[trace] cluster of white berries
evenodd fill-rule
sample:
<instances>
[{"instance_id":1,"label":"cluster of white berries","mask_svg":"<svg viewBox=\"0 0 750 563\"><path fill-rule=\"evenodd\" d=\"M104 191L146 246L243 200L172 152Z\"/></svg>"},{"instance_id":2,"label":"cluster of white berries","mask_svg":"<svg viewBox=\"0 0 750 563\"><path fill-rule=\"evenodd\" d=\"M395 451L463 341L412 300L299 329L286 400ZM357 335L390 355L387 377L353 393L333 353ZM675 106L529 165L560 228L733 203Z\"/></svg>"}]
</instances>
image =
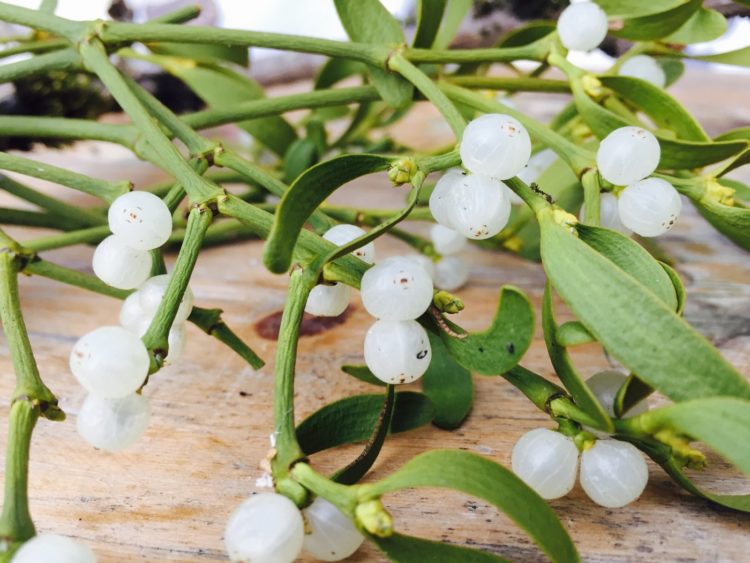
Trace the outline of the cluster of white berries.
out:
<instances>
[{"instance_id":1,"label":"cluster of white berries","mask_svg":"<svg viewBox=\"0 0 750 563\"><path fill-rule=\"evenodd\" d=\"M304 551L316 559L324 561L339 561L351 556L360 546L365 539L350 519L331 503L320 497L316 498L310 506L300 511L294 503L285 496L274 493L263 493L252 496L241 504L230 517L225 532L225 544L230 560L240 562L251 561L255 563L291 563Z\"/></svg>"},{"instance_id":2,"label":"cluster of white berries","mask_svg":"<svg viewBox=\"0 0 750 563\"><path fill-rule=\"evenodd\" d=\"M350 287L342 283L327 284L319 284L312 289L305 306L305 312L317 316L337 316L343 313L349 304L350 292ZM341 224L331 227L322 237L340 247L367 233L357 226L348 224ZM354 251L354 255L369 264L375 263L375 250L373 242L368 244Z\"/></svg>"},{"instance_id":3,"label":"cluster of white berries","mask_svg":"<svg viewBox=\"0 0 750 563\"><path fill-rule=\"evenodd\" d=\"M23 544L14 555L10 563L39 563L43 562L66 563L96 563L96 557L90 548L67 537L54 534L44 533L35 536Z\"/></svg>"},{"instance_id":4,"label":"cluster of white berries","mask_svg":"<svg viewBox=\"0 0 750 563\"><path fill-rule=\"evenodd\" d=\"M100 327L80 338L73 347L70 357L70 369L79 382L88 392L77 417L77 429L83 438L97 448L113 451L121 450L133 444L147 429L150 417L150 407L148 399L137 393L147 377L150 365L149 353L140 338L148 329L165 294L169 279L168 275L149 277L151 269L151 250L165 243L171 233L171 214L161 199L147 192L130 192L115 200L109 209L109 226L113 233L97 247L93 262L95 272L106 283L121 288L140 287L123 302L119 318L121 326ZM179 308L168 338L169 352L166 361L173 363L182 353L185 343L185 322L192 309L193 296L188 288Z\"/></svg>"},{"instance_id":5,"label":"cluster of white berries","mask_svg":"<svg viewBox=\"0 0 750 563\"><path fill-rule=\"evenodd\" d=\"M648 468L643 455L632 444L608 438L599 439L581 454L579 467L579 451L572 439L558 432L543 428L538 428L524 434L515 445L512 452L512 467L515 474L545 499L559 498L569 493L574 486L577 473L584 492L596 503L607 508L622 507L636 500L644 490L648 480ZM608 413L612 417L615 394L627 377L619 372L606 371L596 374L587 380L587 384ZM645 401L633 407L628 413L634 415L649 409Z\"/></svg>"},{"instance_id":6,"label":"cluster of white berries","mask_svg":"<svg viewBox=\"0 0 750 563\"><path fill-rule=\"evenodd\" d=\"M639 127L627 126L612 131L601 143L598 150L596 160L600 175L606 180L616 186L625 186L617 196L610 194L602 194L600 202L600 221L602 225L628 234L632 231L644 237L653 237L663 234L673 226L681 211L681 199L679 194L671 184L663 179L649 177L657 168L661 154L659 142L652 133Z\"/></svg>"}]
</instances>

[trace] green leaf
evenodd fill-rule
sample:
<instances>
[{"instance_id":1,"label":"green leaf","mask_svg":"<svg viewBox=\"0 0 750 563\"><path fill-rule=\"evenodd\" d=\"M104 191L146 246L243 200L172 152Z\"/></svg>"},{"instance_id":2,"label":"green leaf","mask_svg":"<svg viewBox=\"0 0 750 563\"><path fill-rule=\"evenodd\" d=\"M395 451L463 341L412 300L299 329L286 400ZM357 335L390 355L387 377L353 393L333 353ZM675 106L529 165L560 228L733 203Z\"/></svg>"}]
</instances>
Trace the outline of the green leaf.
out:
<instances>
[{"instance_id":1,"label":"green leaf","mask_svg":"<svg viewBox=\"0 0 750 563\"><path fill-rule=\"evenodd\" d=\"M418 0L417 11L417 19L416 30L412 46L416 48L430 48L432 45L438 32L445 9L447 0Z\"/></svg>"},{"instance_id":2,"label":"green leaf","mask_svg":"<svg viewBox=\"0 0 750 563\"><path fill-rule=\"evenodd\" d=\"M667 87L675 83L683 74L685 70L685 65L681 60L672 58L656 58L657 62L662 68L665 73L666 80L665 87Z\"/></svg>"},{"instance_id":3,"label":"green leaf","mask_svg":"<svg viewBox=\"0 0 750 563\"><path fill-rule=\"evenodd\" d=\"M392 46L394 49L405 43L404 33L397 21L378 0L358 0L354 2L347 0L334 0L335 6L342 24L351 40L357 42ZM389 105L397 108L404 107L411 102L413 94L413 88L410 83L402 79L397 75L380 68L370 67L369 72L374 84L384 101Z\"/></svg>"},{"instance_id":4,"label":"green leaf","mask_svg":"<svg viewBox=\"0 0 750 563\"><path fill-rule=\"evenodd\" d=\"M621 417L625 415L631 408L654 392L654 388L641 380L633 374L630 374L616 394L613 404L613 410L616 416Z\"/></svg>"},{"instance_id":5,"label":"green leaf","mask_svg":"<svg viewBox=\"0 0 750 563\"><path fill-rule=\"evenodd\" d=\"M610 19L623 18L630 18L655 14L667 11L680 6L685 3L685 0L651 0L645 4L642 0L594 0L607 14Z\"/></svg>"},{"instance_id":6,"label":"green leaf","mask_svg":"<svg viewBox=\"0 0 750 563\"><path fill-rule=\"evenodd\" d=\"M556 333L556 342L563 347L570 347L595 342L595 338L588 331L579 321L568 321L558 327Z\"/></svg>"},{"instance_id":7,"label":"green leaf","mask_svg":"<svg viewBox=\"0 0 750 563\"><path fill-rule=\"evenodd\" d=\"M492 554L447 543L441 543L414 537L399 534L395 534L387 538L382 538L374 536L368 536L369 540L376 544L381 551L392 561L398 563L412 563L416 561L421 561L427 563L496 563L508 561Z\"/></svg>"},{"instance_id":8,"label":"green leaf","mask_svg":"<svg viewBox=\"0 0 750 563\"><path fill-rule=\"evenodd\" d=\"M750 450L747 446L750 442L750 401L726 396L697 399L649 411L639 416L637 420L646 433L653 435L662 430L669 430L686 435L709 446L720 455L732 463L745 474L750 476Z\"/></svg>"},{"instance_id":9,"label":"green leaf","mask_svg":"<svg viewBox=\"0 0 750 563\"><path fill-rule=\"evenodd\" d=\"M668 461L660 463L663 469L682 487L693 494L711 501L722 506L746 513L750 513L750 494L740 495L729 495L717 494L703 490L696 486L684 472L676 461L672 459Z\"/></svg>"},{"instance_id":10,"label":"green leaf","mask_svg":"<svg viewBox=\"0 0 750 563\"><path fill-rule=\"evenodd\" d=\"M676 31L666 38L665 42L672 44L681 44L685 45L690 44L711 41L721 36L726 32L728 25L726 18L720 13L714 10L701 7Z\"/></svg>"},{"instance_id":11,"label":"green leaf","mask_svg":"<svg viewBox=\"0 0 750 563\"><path fill-rule=\"evenodd\" d=\"M632 40L643 41L664 38L679 29L700 7L703 0L687 0L673 8L650 15L625 19L622 27L613 33L619 37Z\"/></svg>"},{"instance_id":12,"label":"green leaf","mask_svg":"<svg viewBox=\"0 0 750 563\"><path fill-rule=\"evenodd\" d=\"M537 20L515 28L503 35L497 43L497 47L515 47L527 45L536 41L546 36L555 31L557 22L545 20Z\"/></svg>"},{"instance_id":13,"label":"green leaf","mask_svg":"<svg viewBox=\"0 0 750 563\"><path fill-rule=\"evenodd\" d=\"M367 473L374 463L379 454L387 436L391 421L395 404L395 385L388 385L385 400L379 415L379 417L372 435L361 454L346 466L340 470L336 472L332 478L335 482L347 485L352 485L358 482Z\"/></svg>"},{"instance_id":14,"label":"green leaf","mask_svg":"<svg viewBox=\"0 0 750 563\"><path fill-rule=\"evenodd\" d=\"M661 264L636 242L619 232L609 229L579 224L578 229L580 239L611 261L622 270L648 288L672 310L677 310L678 306L677 298L672 280Z\"/></svg>"},{"instance_id":15,"label":"green leaf","mask_svg":"<svg viewBox=\"0 0 750 563\"><path fill-rule=\"evenodd\" d=\"M473 0L450 0L445 9L440 28L431 47L439 49L447 48L452 42L466 16L473 4Z\"/></svg>"},{"instance_id":16,"label":"green leaf","mask_svg":"<svg viewBox=\"0 0 750 563\"><path fill-rule=\"evenodd\" d=\"M187 84L193 91L211 107L224 106L266 97L262 87L250 78L223 67L215 65L198 65L166 64L165 69ZM293 128L280 116L271 116L237 123L237 125L278 155L283 155L297 136Z\"/></svg>"},{"instance_id":17,"label":"green leaf","mask_svg":"<svg viewBox=\"0 0 750 563\"><path fill-rule=\"evenodd\" d=\"M407 488L435 487L457 490L489 502L503 512L528 533L531 537L554 562L574 562L580 560L572 541L548 504L509 470L490 460L468 452L456 450L434 450L416 456L393 474L371 485L362 486L361 494L369 498L377 498L384 494Z\"/></svg>"},{"instance_id":18,"label":"green leaf","mask_svg":"<svg viewBox=\"0 0 750 563\"><path fill-rule=\"evenodd\" d=\"M734 179L724 177L718 180L719 183L724 186L735 190L734 198L745 201L750 201L750 186L744 183Z\"/></svg>"},{"instance_id":19,"label":"green leaf","mask_svg":"<svg viewBox=\"0 0 750 563\"><path fill-rule=\"evenodd\" d=\"M624 76L603 76L599 79L607 87L613 90L625 100L640 109L652 119L655 124L659 127L673 131L679 139L698 141L707 141L711 140L701 126L683 106L663 89L641 79Z\"/></svg>"},{"instance_id":20,"label":"green leaf","mask_svg":"<svg viewBox=\"0 0 750 563\"><path fill-rule=\"evenodd\" d=\"M467 334L463 339L450 335L436 326L432 329L440 335L451 356L460 364L470 371L485 375L497 375L507 372L518 363L530 345L533 338L534 322L534 313L528 298L518 289L511 286L504 286L500 292L496 314L490 327L485 331ZM445 319L446 324L455 332L462 333L463 329Z\"/></svg>"},{"instance_id":21,"label":"green leaf","mask_svg":"<svg viewBox=\"0 0 750 563\"><path fill-rule=\"evenodd\" d=\"M454 360L439 337L432 332L428 332L432 351L431 363L422 378L422 390L435 406L436 412L433 424L444 429L454 429L459 427L468 415L473 405L473 384L470 372Z\"/></svg>"},{"instance_id":22,"label":"green leaf","mask_svg":"<svg viewBox=\"0 0 750 563\"><path fill-rule=\"evenodd\" d=\"M310 138L297 139L290 145L283 158L283 181L288 184L292 182L302 173L317 162L318 150L315 143Z\"/></svg>"},{"instance_id":23,"label":"green leaf","mask_svg":"<svg viewBox=\"0 0 750 563\"><path fill-rule=\"evenodd\" d=\"M153 52L159 54L180 57L204 63L210 63L224 61L232 62L241 66L246 67L249 62L248 49L246 46L230 45L215 43L208 44L198 43L170 43L161 42L157 43L147 43L146 46Z\"/></svg>"},{"instance_id":24,"label":"green leaf","mask_svg":"<svg viewBox=\"0 0 750 563\"><path fill-rule=\"evenodd\" d=\"M612 355L646 382L676 401L719 395L730 395L750 398L750 385L714 347L694 330L654 293L579 238L566 227L556 223L552 211L545 211L540 214L542 237L541 248L543 263L548 276L555 288L577 317Z\"/></svg>"},{"instance_id":25,"label":"green leaf","mask_svg":"<svg viewBox=\"0 0 750 563\"><path fill-rule=\"evenodd\" d=\"M326 405L302 421L297 428L297 438L304 453L308 455L341 445L368 440L377 423L385 398L385 394L364 394L345 398ZM434 407L428 398L420 393L405 391L397 393L389 433L393 434L414 429L430 423L434 417Z\"/></svg>"},{"instance_id":26,"label":"green leaf","mask_svg":"<svg viewBox=\"0 0 750 563\"><path fill-rule=\"evenodd\" d=\"M277 209L272 227L264 249L263 259L265 264L272 273L285 273L290 267L294 248L301 230L310 216L333 192L346 183L363 175L386 170L390 165L393 159L377 155L363 154L352 154L339 156L308 169L294 181L284 195Z\"/></svg>"},{"instance_id":27,"label":"green leaf","mask_svg":"<svg viewBox=\"0 0 750 563\"><path fill-rule=\"evenodd\" d=\"M736 50L712 55L694 56L689 58L706 62L724 64L747 67L750 67L750 46Z\"/></svg>"},{"instance_id":28,"label":"green leaf","mask_svg":"<svg viewBox=\"0 0 750 563\"><path fill-rule=\"evenodd\" d=\"M708 198L695 199L691 198L691 200L701 215L716 229L743 249L750 250L750 208L725 205Z\"/></svg>"},{"instance_id":29,"label":"green leaf","mask_svg":"<svg viewBox=\"0 0 750 563\"><path fill-rule=\"evenodd\" d=\"M386 383L376 377L369 369L366 365L344 365L340 368L346 373L365 383L381 387L385 387Z\"/></svg>"},{"instance_id":30,"label":"green leaf","mask_svg":"<svg viewBox=\"0 0 750 563\"><path fill-rule=\"evenodd\" d=\"M331 58L320 67L314 81L314 89L321 89L329 88L335 84L353 75L366 74L368 68L365 64L358 61L347 59Z\"/></svg>"},{"instance_id":31,"label":"green leaf","mask_svg":"<svg viewBox=\"0 0 750 563\"><path fill-rule=\"evenodd\" d=\"M542 306L542 324L546 346L553 366L560 380L579 406L598 423L597 428L609 433L614 430L613 423L596 397L586 384L576 369L566 349L559 344L559 340L552 302L552 291L549 283L546 284Z\"/></svg>"},{"instance_id":32,"label":"green leaf","mask_svg":"<svg viewBox=\"0 0 750 563\"><path fill-rule=\"evenodd\" d=\"M715 141L734 140L750 140L750 127L740 127L725 132L715 137Z\"/></svg>"},{"instance_id":33,"label":"green leaf","mask_svg":"<svg viewBox=\"0 0 750 563\"><path fill-rule=\"evenodd\" d=\"M669 277L674 289L677 300L676 314L683 315L687 297L684 285L677 271L669 265L659 260L659 263Z\"/></svg>"},{"instance_id":34,"label":"green leaf","mask_svg":"<svg viewBox=\"0 0 750 563\"><path fill-rule=\"evenodd\" d=\"M661 147L661 159L659 164L660 168L691 169L722 161L740 153L747 148L748 144L744 141L710 142L701 142L670 139L656 133ZM581 116L597 137L602 139L615 129L626 126L639 124L630 122L600 105L589 97L578 80L574 80L571 84L577 108Z\"/></svg>"}]
</instances>

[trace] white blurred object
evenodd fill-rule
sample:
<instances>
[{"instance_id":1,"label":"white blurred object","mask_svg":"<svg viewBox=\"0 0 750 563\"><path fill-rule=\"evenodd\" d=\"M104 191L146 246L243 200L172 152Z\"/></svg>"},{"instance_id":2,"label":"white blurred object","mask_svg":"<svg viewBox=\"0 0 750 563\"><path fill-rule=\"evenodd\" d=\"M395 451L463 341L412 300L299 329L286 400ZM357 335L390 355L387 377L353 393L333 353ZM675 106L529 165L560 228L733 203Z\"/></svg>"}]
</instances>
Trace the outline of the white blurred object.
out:
<instances>
[{"instance_id":1,"label":"white blurred object","mask_svg":"<svg viewBox=\"0 0 750 563\"><path fill-rule=\"evenodd\" d=\"M736 17L730 19L727 31L720 37L712 41L688 45L685 49L685 54L691 56L698 56L719 54L737 50L750 46L750 17ZM750 73L750 69L743 67L731 65L712 63L705 63L698 61L686 61L687 64L709 64L712 70L719 72L734 74L746 74Z\"/></svg>"}]
</instances>

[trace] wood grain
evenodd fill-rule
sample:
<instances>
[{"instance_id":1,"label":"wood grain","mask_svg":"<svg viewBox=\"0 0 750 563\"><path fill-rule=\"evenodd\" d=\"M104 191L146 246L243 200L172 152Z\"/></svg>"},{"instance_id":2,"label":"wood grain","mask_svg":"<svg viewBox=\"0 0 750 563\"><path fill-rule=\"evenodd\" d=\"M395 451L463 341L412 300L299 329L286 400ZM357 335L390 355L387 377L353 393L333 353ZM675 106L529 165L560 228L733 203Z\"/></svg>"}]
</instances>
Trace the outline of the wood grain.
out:
<instances>
[{"instance_id":1,"label":"wood grain","mask_svg":"<svg viewBox=\"0 0 750 563\"><path fill-rule=\"evenodd\" d=\"M274 343L258 336L254 323L284 306L286 277L269 275L260 265L261 242L248 242L202 252L192 283L198 305L224 308L227 320L270 364L256 373L212 339L190 326L188 350L183 361L153 377L145 392L152 402L153 416L147 436L125 453L111 454L92 450L75 432L75 417L84 394L68 371L67 357L76 338L98 326L117 323L118 302L36 278L22 278L22 302L41 373L69 416L65 423L40 422L34 435L31 468L31 507L38 529L77 537L94 547L101 562L144 561L204 562L225 560L222 542L223 527L232 508L256 489L255 481L262 473L258 464L269 448ZM750 519L685 494L652 463L649 486L639 502L620 510L607 510L591 503L578 486L567 498L551 502L587 561L746 561L750 552ZM660 240L676 261L689 291L687 316L746 375L750 376L750 259L710 227L690 209L671 232ZM462 448L509 466L511 445L526 430L551 423L514 389L499 378L476 377L476 406L462 429L450 433L431 427L389 439L369 479L385 476L418 453L436 447ZM544 560L540 552L512 523L485 503L443 490L404 491L386 498L399 531L472 546L520 561ZM371 321L354 295L348 320L327 332L301 340L297 380L297 413L301 418L331 400L371 389L339 371L340 364L361 362L363 333ZM540 265L474 249L466 253L472 272L471 283L459 293L467 305L458 322L475 330L489 324L500 284L514 284L528 293L538 308L545 280ZM674 93L695 109L711 131L750 122L750 110L735 77L692 75ZM335 200L376 206L399 205L404 195L380 175L347 186ZM436 114L423 106L401 126L399 138L416 146L449 142L449 131ZM695 480L712 491L750 492L750 486L730 467L710 454L711 467ZM67 266L90 271L91 248L80 247L49 253L49 257ZM596 345L575 349L575 360L586 375L610 365ZM314 456L315 466L328 472L350 460L359 450L353 446ZM551 377L552 373L539 333L523 364ZM519 106L548 116L560 103L560 97L519 96ZM9 397L14 377L4 342L0 341L0 396ZM407 251L400 241L378 240L379 257ZM705 87L728 96L721 109L709 108L703 97ZM351 561L381 561L375 549L365 545ZM5 403L1 409L0 448L4 451L8 409ZM31 236L30 231L12 230L21 239Z\"/></svg>"}]
</instances>

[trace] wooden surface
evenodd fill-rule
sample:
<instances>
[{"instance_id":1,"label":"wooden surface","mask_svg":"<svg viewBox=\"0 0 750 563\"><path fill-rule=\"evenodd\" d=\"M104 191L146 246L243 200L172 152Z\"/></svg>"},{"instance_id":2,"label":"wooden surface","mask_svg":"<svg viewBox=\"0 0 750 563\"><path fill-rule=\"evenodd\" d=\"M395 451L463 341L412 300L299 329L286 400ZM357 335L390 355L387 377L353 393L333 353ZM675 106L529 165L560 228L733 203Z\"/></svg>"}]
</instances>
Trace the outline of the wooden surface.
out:
<instances>
[{"instance_id":1,"label":"wooden surface","mask_svg":"<svg viewBox=\"0 0 750 563\"><path fill-rule=\"evenodd\" d=\"M263 474L258 464L269 448L274 343L258 337L254 323L283 307L286 277L267 274L260 265L261 242L249 242L202 252L192 284L199 305L223 307L228 321L270 364L257 373L219 344L190 326L188 351L183 361L153 377L145 392L154 407L149 432L131 450L116 454L94 451L75 432L75 417L84 395L67 368L69 350L79 336L99 326L116 323L119 303L42 279L22 279L22 300L30 335L44 379L60 399L69 419L61 424L41 420L33 437L31 472L31 507L38 529L77 537L94 548L101 562L146 561L225 561L222 538L226 518L240 501L256 490L255 480ZM641 499L629 507L613 511L593 505L578 486L567 498L551 502L587 561L748 561L750 550L750 519L685 494L651 463L650 484ZM688 209L672 232L660 240L675 258L690 295L686 317L715 342L732 363L750 377L750 259ZM512 444L525 431L550 422L501 378L476 377L476 406L462 429L450 433L430 427L389 439L369 478L383 477L417 454L434 447L452 447L480 453L508 467ZM419 490L398 493L385 498L399 531L481 548L521 562L544 560L538 549L509 520L487 504L454 492ZM371 389L338 371L341 364L361 361L363 333L371 320L353 295L353 312L345 323L325 333L301 340L297 381L297 417L303 417L331 400ZM539 265L474 249L467 253L472 275L470 284L459 293L468 305L458 321L469 329L478 329L490 322L499 285L509 283L526 290L538 308L545 278ZM673 93L694 109L712 132L750 122L747 94L750 78L691 76ZM345 188L338 201L364 201L363 205L398 205L403 193L390 188L383 174ZM446 141L447 129L433 112L423 108L401 128L401 139L413 143ZM694 478L711 491L748 493L750 486L731 468L710 454L711 468ZM575 349L575 360L586 375L610 365L597 346ZM76 248L50 253L49 257L70 267L90 271L91 248ZM314 456L315 466L327 472L356 456L358 446ZM540 333L522 363L547 375L552 375ZM560 97L523 96L519 106L547 116L559 105ZM0 396L9 397L14 385L7 348L0 342ZM401 243L383 239L376 244L379 257L406 251ZM381 561L372 547L364 546L351 561ZM3 403L0 446L4 452L8 407ZM15 229L20 239L31 235ZM714 103L721 91L723 105Z\"/></svg>"}]
</instances>

